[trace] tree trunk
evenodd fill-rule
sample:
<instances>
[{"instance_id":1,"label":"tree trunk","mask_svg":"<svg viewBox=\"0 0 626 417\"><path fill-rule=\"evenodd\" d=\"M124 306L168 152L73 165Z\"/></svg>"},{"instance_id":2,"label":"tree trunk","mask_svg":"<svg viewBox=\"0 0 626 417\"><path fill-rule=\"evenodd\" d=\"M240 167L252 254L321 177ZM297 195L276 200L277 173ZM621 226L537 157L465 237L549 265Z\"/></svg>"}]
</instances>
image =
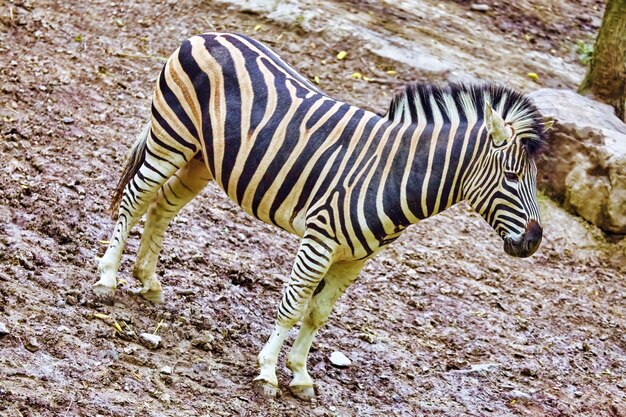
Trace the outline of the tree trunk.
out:
<instances>
[{"instance_id":1,"label":"tree trunk","mask_svg":"<svg viewBox=\"0 0 626 417\"><path fill-rule=\"evenodd\" d=\"M587 74L579 89L579 93L584 94L590 93L596 98L614 107L617 116L626 121L626 0L608 0L604 16L595 44L593 54Z\"/></svg>"}]
</instances>

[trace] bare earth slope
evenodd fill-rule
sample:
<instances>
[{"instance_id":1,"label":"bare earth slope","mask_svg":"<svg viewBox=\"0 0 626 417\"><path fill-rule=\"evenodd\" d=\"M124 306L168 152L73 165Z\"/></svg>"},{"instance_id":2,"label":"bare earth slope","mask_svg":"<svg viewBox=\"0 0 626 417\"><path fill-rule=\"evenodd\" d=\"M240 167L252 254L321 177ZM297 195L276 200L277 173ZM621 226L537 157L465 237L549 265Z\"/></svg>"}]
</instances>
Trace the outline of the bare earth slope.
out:
<instances>
[{"instance_id":1,"label":"bare earth slope","mask_svg":"<svg viewBox=\"0 0 626 417\"><path fill-rule=\"evenodd\" d=\"M400 240L371 263L341 301L317 339L309 362L320 396L310 405L296 400L285 391L277 401L265 401L253 393L250 382L256 373L256 356L270 332L280 292L297 245L296 239L245 215L213 185L183 211L169 230L159 267L166 289L166 304L153 306L132 293L139 285L129 276L139 233L133 234L121 269L117 304L110 306L95 304L90 285L97 280L96 258L102 254L112 226L106 208L126 151L148 117L150 91L165 57L191 34L212 30L246 32L268 42L308 77L318 76L323 89L346 100L384 112L395 87L410 79L483 78L512 84L530 91L535 86L525 73L538 72L540 84L573 87L584 73L573 52L575 40L592 38L601 10L594 1L494 3L489 14L471 13L467 2L392 2L356 1L319 2L321 10L309 15L306 2L298 14L264 16L263 5L233 6L186 0L166 2L54 1L0 3L0 320L9 332L0 338L0 416L380 416L626 416L626 284L619 246L609 243L596 231L544 200L545 240L538 254L524 261L506 256L495 233L463 204L408 230ZM327 358L334 349L344 352L354 363L347 369L332 368ZM152 351L133 336L145 332L160 334L163 346ZM426 53L443 66L434 71L414 69ZM413 43L429 40L421 54L401 60ZM288 372L281 364L278 375L283 388L289 382ZM334 58L339 50L349 51L345 61ZM351 77L357 71L372 81ZM384 56L391 49L401 56Z\"/></svg>"}]
</instances>

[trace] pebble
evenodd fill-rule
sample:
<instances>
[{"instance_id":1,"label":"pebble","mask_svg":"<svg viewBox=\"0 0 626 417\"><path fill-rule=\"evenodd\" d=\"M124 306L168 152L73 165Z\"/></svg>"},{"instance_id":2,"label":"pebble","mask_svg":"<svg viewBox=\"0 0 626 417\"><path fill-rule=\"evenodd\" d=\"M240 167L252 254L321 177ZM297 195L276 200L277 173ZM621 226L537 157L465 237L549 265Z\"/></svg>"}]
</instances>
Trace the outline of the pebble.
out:
<instances>
[{"instance_id":1,"label":"pebble","mask_svg":"<svg viewBox=\"0 0 626 417\"><path fill-rule=\"evenodd\" d=\"M70 329L66 326L62 325L57 328L57 332L62 333L67 333L67 334L71 333Z\"/></svg>"},{"instance_id":2,"label":"pebble","mask_svg":"<svg viewBox=\"0 0 626 417\"><path fill-rule=\"evenodd\" d=\"M4 323L0 322L0 337L2 337L10 333L9 332L9 331Z\"/></svg>"},{"instance_id":3,"label":"pebble","mask_svg":"<svg viewBox=\"0 0 626 417\"><path fill-rule=\"evenodd\" d=\"M63 123L66 124L70 124L74 123L74 119L71 117L64 117L62 120Z\"/></svg>"},{"instance_id":4,"label":"pebble","mask_svg":"<svg viewBox=\"0 0 626 417\"><path fill-rule=\"evenodd\" d=\"M134 346L128 346L123 349L123 352L128 355L131 355L138 349Z\"/></svg>"},{"instance_id":5,"label":"pebble","mask_svg":"<svg viewBox=\"0 0 626 417\"><path fill-rule=\"evenodd\" d=\"M39 344L35 338L29 338L28 340L24 341L24 347L31 352L36 352L40 349L40 345Z\"/></svg>"},{"instance_id":6,"label":"pebble","mask_svg":"<svg viewBox=\"0 0 626 417\"><path fill-rule=\"evenodd\" d=\"M142 333L138 336L148 345L149 348L156 349L161 343L161 338L160 336L149 333Z\"/></svg>"},{"instance_id":7,"label":"pebble","mask_svg":"<svg viewBox=\"0 0 626 417\"><path fill-rule=\"evenodd\" d=\"M351 365L351 361L350 360L346 355L341 352L337 351L335 351L331 353L330 357L330 361L332 365L336 367L343 368L347 367Z\"/></svg>"},{"instance_id":8,"label":"pebble","mask_svg":"<svg viewBox=\"0 0 626 417\"><path fill-rule=\"evenodd\" d=\"M301 50L301 46L295 43L290 43L287 49L288 49L290 53L299 53Z\"/></svg>"},{"instance_id":9,"label":"pebble","mask_svg":"<svg viewBox=\"0 0 626 417\"><path fill-rule=\"evenodd\" d=\"M499 367L499 364L495 363L483 363L481 364L477 364L471 365L469 371L472 372L496 371Z\"/></svg>"},{"instance_id":10,"label":"pebble","mask_svg":"<svg viewBox=\"0 0 626 417\"><path fill-rule=\"evenodd\" d=\"M163 366L160 370L161 375L162 374L171 375L172 373L172 369L171 367L166 365L167 366Z\"/></svg>"},{"instance_id":11,"label":"pebble","mask_svg":"<svg viewBox=\"0 0 626 417\"><path fill-rule=\"evenodd\" d=\"M474 11L485 12L489 11L490 10L490 6L486 4L481 4L475 3L470 6L470 10Z\"/></svg>"}]
</instances>

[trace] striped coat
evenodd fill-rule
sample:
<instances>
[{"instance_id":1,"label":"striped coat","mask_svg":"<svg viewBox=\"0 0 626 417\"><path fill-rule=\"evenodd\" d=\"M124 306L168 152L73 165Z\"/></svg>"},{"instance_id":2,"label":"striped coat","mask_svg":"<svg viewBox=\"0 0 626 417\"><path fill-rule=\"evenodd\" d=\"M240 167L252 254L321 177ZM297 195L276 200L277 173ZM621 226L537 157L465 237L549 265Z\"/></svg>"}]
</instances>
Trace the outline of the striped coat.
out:
<instances>
[{"instance_id":1,"label":"striped coat","mask_svg":"<svg viewBox=\"0 0 626 417\"><path fill-rule=\"evenodd\" d=\"M111 203L118 220L108 249L99 264L100 278L95 289L108 296L115 288L115 276L130 229L146 211L148 216L134 272L144 285L142 292L149 300L162 301L162 289L154 273L165 229L176 213L212 179L247 213L303 238L279 308L276 326L259 357L260 373L256 380L264 396L274 396L278 390L275 368L279 350L290 328L302 318L303 326L287 359L294 376L290 388L299 398L310 399L313 395L313 382L306 370L306 358L316 330L325 322L336 300L356 278L365 261L396 238L408 226L466 199L502 237L507 254L526 257L536 250L542 238L535 190L536 170L533 158L543 141L545 127L529 99L507 87L452 85L444 87L410 84L394 98L386 115L379 115L328 97L264 44L242 35L213 33L190 37L168 60L159 77L153 97L151 122L136 142Z\"/></svg>"}]
</instances>

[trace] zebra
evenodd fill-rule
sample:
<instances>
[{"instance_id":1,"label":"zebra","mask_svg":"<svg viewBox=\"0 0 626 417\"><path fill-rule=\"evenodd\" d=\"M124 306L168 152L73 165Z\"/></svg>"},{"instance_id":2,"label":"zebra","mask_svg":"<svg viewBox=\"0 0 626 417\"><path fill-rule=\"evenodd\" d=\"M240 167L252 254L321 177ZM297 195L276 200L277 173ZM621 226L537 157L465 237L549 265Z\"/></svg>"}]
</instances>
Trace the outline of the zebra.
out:
<instances>
[{"instance_id":1,"label":"zebra","mask_svg":"<svg viewBox=\"0 0 626 417\"><path fill-rule=\"evenodd\" d=\"M107 250L98 263L99 279L94 285L95 292L102 297L114 297L117 271L128 234L144 213L148 214L132 274L142 283L141 293L148 301L163 302L163 289L154 273L166 228L175 215L212 180L248 214L300 237L288 284L283 290L273 331L258 357L259 373L253 384L264 397L275 397L279 391L276 369L279 352L290 329L301 320L301 327L286 360L293 377L289 387L294 396L307 401L315 397L314 384L305 364L316 332L325 323L336 301L356 279L365 262L399 237L406 228L465 199L501 236L506 254L518 257L531 256L539 247L542 237L536 190L536 156L544 144L548 127L529 98L509 87L491 84L460 84L438 85L410 83L394 97L386 114L377 114L329 97L264 44L245 35L230 33L208 33L190 37L170 56L159 75L153 95L150 121L135 142L112 198L111 210L115 225Z\"/></svg>"}]
</instances>

